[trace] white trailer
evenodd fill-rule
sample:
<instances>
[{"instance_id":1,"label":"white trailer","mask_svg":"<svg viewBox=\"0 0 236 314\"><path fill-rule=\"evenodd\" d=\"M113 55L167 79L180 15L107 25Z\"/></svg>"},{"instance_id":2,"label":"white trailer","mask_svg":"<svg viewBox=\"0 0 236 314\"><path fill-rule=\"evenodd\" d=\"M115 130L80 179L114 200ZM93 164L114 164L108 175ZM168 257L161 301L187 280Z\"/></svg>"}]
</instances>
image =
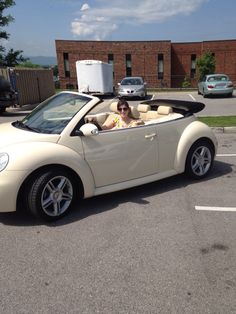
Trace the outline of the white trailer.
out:
<instances>
[{"instance_id":1,"label":"white trailer","mask_svg":"<svg viewBox=\"0 0 236 314\"><path fill-rule=\"evenodd\" d=\"M76 68L78 87L79 92L94 94L113 94L113 65L101 61L95 60L81 60L76 62Z\"/></svg>"}]
</instances>

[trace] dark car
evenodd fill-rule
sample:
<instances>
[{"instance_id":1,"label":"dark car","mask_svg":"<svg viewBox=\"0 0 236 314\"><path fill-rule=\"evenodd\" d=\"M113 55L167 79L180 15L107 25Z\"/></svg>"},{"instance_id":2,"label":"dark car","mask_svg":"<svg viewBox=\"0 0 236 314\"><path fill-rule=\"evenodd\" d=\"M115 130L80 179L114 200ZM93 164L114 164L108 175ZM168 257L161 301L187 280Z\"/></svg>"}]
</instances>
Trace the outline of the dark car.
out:
<instances>
[{"instance_id":1,"label":"dark car","mask_svg":"<svg viewBox=\"0 0 236 314\"><path fill-rule=\"evenodd\" d=\"M15 105L17 96L17 94L12 88L10 82L6 80L4 76L0 76L0 114L4 112L5 112L6 108L11 106Z\"/></svg>"}]
</instances>

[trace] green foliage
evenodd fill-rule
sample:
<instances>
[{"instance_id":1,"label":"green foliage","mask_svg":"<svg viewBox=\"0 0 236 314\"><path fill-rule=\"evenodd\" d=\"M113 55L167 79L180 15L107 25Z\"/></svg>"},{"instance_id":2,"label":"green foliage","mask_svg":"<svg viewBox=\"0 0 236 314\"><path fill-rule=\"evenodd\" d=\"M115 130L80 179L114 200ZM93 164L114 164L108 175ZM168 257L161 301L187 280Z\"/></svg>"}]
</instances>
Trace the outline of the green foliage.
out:
<instances>
[{"instance_id":1,"label":"green foliage","mask_svg":"<svg viewBox=\"0 0 236 314\"><path fill-rule=\"evenodd\" d=\"M30 61L25 61L20 63L16 66L19 68L42 68L40 65L34 64Z\"/></svg>"},{"instance_id":2,"label":"green foliage","mask_svg":"<svg viewBox=\"0 0 236 314\"><path fill-rule=\"evenodd\" d=\"M57 77L58 75L58 65L55 65L53 68L53 75Z\"/></svg>"},{"instance_id":3,"label":"green foliage","mask_svg":"<svg viewBox=\"0 0 236 314\"><path fill-rule=\"evenodd\" d=\"M200 80L206 75L209 74L213 74L215 73L215 69L216 61L214 55L210 52L205 52L201 57L197 59L196 63L198 76Z\"/></svg>"},{"instance_id":4,"label":"green foliage","mask_svg":"<svg viewBox=\"0 0 236 314\"><path fill-rule=\"evenodd\" d=\"M22 51L20 50L13 51L15 50L11 49L6 53L5 49L1 44L0 47L0 66L7 66L12 67L17 65L22 62L25 62L27 59L22 56ZM10 7L15 5L15 1L13 0L0 0L0 40L5 39L6 41L9 37L9 34L2 28L8 26L9 23L14 21L14 19L10 14L6 15L4 15L4 10L8 9Z\"/></svg>"},{"instance_id":5,"label":"green foliage","mask_svg":"<svg viewBox=\"0 0 236 314\"><path fill-rule=\"evenodd\" d=\"M15 5L15 1L11 0L0 0L0 39L7 39L9 38L9 34L6 31L2 30L2 27L7 26L10 22L14 21L14 18L10 15L8 15L4 16L3 14L4 10L14 5Z\"/></svg>"},{"instance_id":6,"label":"green foliage","mask_svg":"<svg viewBox=\"0 0 236 314\"><path fill-rule=\"evenodd\" d=\"M15 51L12 49L11 48L5 56L4 63L4 65L11 67L13 67L23 62L25 62L28 60L22 56L22 52L21 50L17 50Z\"/></svg>"},{"instance_id":7,"label":"green foliage","mask_svg":"<svg viewBox=\"0 0 236 314\"><path fill-rule=\"evenodd\" d=\"M191 81L189 76L185 76L184 81L182 83L182 88L190 88L191 86Z\"/></svg>"}]
</instances>

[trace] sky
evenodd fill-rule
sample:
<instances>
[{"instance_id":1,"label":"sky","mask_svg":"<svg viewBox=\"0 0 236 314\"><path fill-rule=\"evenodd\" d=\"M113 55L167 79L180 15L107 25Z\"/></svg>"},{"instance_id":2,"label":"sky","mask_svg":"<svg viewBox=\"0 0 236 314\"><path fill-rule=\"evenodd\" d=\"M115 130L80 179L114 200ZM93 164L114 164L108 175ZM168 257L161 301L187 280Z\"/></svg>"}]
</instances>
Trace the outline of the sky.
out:
<instances>
[{"instance_id":1,"label":"sky","mask_svg":"<svg viewBox=\"0 0 236 314\"><path fill-rule=\"evenodd\" d=\"M236 0L230 0L86 0L82 1L78 0L15 0L16 5L4 11L4 14L10 14L14 17L15 21L4 28L10 35L9 40L3 43L7 49L23 50L23 56L56 56L55 39L66 40L100 40L113 41L162 40L169 40L173 42L192 42L210 40L236 39Z\"/></svg>"}]
</instances>

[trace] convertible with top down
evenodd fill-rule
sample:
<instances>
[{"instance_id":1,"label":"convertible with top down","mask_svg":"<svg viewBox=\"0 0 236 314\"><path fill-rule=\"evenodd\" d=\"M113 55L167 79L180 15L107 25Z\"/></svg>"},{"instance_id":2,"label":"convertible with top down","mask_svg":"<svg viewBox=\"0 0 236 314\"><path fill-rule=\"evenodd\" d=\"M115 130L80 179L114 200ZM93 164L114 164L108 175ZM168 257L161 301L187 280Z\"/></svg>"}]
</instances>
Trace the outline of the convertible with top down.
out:
<instances>
[{"instance_id":1,"label":"convertible with top down","mask_svg":"<svg viewBox=\"0 0 236 314\"><path fill-rule=\"evenodd\" d=\"M136 106L131 106L132 118L142 120L144 124L133 127L120 129L102 130L101 126L118 115L117 108L117 102L113 102L109 105L96 97L74 92L61 92L44 101L22 120L0 125L0 212L10 212L22 208L26 209L33 214L49 221L55 220L65 215L71 208L80 209L80 198L87 198L124 189L151 182L182 173L186 174L196 179L202 179L209 173L212 167L217 148L217 143L215 135L209 127L197 119L194 114L198 112L204 108L204 104L197 102L163 99L156 99L143 102Z\"/></svg>"}]
</instances>

